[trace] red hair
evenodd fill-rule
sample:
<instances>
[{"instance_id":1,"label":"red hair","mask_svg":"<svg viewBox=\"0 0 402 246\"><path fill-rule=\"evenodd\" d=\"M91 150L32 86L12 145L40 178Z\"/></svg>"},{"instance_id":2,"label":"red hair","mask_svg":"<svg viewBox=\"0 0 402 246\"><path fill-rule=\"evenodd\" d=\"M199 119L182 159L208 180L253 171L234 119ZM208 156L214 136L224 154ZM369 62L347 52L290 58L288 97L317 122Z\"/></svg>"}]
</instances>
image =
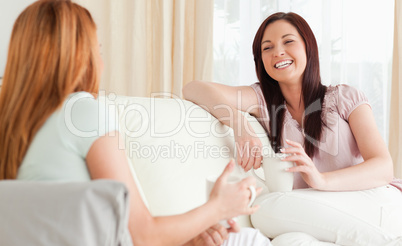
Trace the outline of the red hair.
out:
<instances>
[{"instance_id":1,"label":"red hair","mask_svg":"<svg viewBox=\"0 0 402 246\"><path fill-rule=\"evenodd\" d=\"M10 42L7 61L0 98L0 179L15 179L20 165L31 142L36 133L52 113L61 105L68 95L76 91L85 91L96 93L99 86L98 49L95 24L90 14L85 8L66 0L39 0L27 7L19 16L14 25Z\"/></svg>"}]
</instances>

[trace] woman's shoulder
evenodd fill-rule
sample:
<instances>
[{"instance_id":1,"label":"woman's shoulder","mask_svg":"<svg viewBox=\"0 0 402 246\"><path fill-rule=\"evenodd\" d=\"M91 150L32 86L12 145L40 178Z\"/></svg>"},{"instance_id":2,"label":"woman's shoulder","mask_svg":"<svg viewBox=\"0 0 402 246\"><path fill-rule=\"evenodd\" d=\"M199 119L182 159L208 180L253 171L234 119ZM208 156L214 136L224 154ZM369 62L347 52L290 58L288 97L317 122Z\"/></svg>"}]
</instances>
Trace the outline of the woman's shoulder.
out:
<instances>
[{"instance_id":1,"label":"woman's shoulder","mask_svg":"<svg viewBox=\"0 0 402 246\"><path fill-rule=\"evenodd\" d=\"M250 85L250 87L254 90L257 95L263 95L263 94L260 82L257 82Z\"/></svg>"},{"instance_id":2,"label":"woman's shoulder","mask_svg":"<svg viewBox=\"0 0 402 246\"><path fill-rule=\"evenodd\" d=\"M80 92L75 92L68 95L64 102L65 106L67 104L77 103L82 104L92 104L96 101L95 97L91 93L84 91L78 91Z\"/></svg>"},{"instance_id":3,"label":"woman's shoulder","mask_svg":"<svg viewBox=\"0 0 402 246\"><path fill-rule=\"evenodd\" d=\"M360 90L352 86L344 84L339 84L337 85L331 85L327 87L327 91L325 96L324 103L325 107L332 111L338 111L340 116L345 119L347 119L352 111L358 106L362 104L369 104L367 98L364 93Z\"/></svg>"},{"instance_id":4,"label":"woman's shoulder","mask_svg":"<svg viewBox=\"0 0 402 246\"><path fill-rule=\"evenodd\" d=\"M71 125L74 129L78 129L83 132L91 132L95 131L101 135L108 131L117 130L116 117L114 108L106 106L106 101L100 98L95 98L91 93L85 92L76 92L69 95L65 101L63 107L62 115L61 116L63 120Z\"/></svg>"},{"instance_id":5,"label":"woman's shoulder","mask_svg":"<svg viewBox=\"0 0 402 246\"><path fill-rule=\"evenodd\" d=\"M340 84L336 85L331 85L327 87L326 97L332 97L336 99L337 99L338 103L342 101L359 100L367 100L367 99L364 93L360 90L352 86L345 84Z\"/></svg>"},{"instance_id":6,"label":"woman's shoulder","mask_svg":"<svg viewBox=\"0 0 402 246\"><path fill-rule=\"evenodd\" d=\"M63 107L65 111L74 112L74 114L78 114L85 118L89 118L93 116L96 117L99 111L99 110L103 110L102 106L103 105L99 103L99 100L94 97L91 93L83 91L79 91L81 92L75 92L71 94L66 98L64 102Z\"/></svg>"},{"instance_id":7,"label":"woman's shoulder","mask_svg":"<svg viewBox=\"0 0 402 246\"><path fill-rule=\"evenodd\" d=\"M265 101L264 95L262 90L260 82L257 82L250 85L250 86L254 91L257 96L258 101L260 104L264 104L264 105L266 104Z\"/></svg>"},{"instance_id":8,"label":"woman's shoulder","mask_svg":"<svg viewBox=\"0 0 402 246\"><path fill-rule=\"evenodd\" d=\"M362 93L361 90L360 90L353 86L345 84L338 84L336 85L332 85L328 86L327 92L330 92L335 91L338 93L345 95L351 95L358 94Z\"/></svg>"}]
</instances>

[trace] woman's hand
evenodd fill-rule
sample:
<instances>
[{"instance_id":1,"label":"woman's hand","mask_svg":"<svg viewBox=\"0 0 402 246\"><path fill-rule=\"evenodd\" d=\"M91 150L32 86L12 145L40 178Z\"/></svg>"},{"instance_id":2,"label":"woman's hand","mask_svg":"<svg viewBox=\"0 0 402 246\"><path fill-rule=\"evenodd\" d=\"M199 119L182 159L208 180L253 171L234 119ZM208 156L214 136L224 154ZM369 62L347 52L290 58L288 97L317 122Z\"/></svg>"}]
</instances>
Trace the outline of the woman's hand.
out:
<instances>
[{"instance_id":1,"label":"woman's hand","mask_svg":"<svg viewBox=\"0 0 402 246\"><path fill-rule=\"evenodd\" d=\"M248 171L253 168L257 169L261 166L262 160L262 144L260 140L256 135L254 131L246 119L244 117L243 123L239 125L235 125L233 129L234 129L236 152L237 163L246 171Z\"/></svg>"},{"instance_id":2,"label":"woman's hand","mask_svg":"<svg viewBox=\"0 0 402 246\"><path fill-rule=\"evenodd\" d=\"M325 176L319 172L310 157L306 153L304 149L301 144L290 140L286 140L286 143L293 147L282 149L281 150L282 153L291 154L282 160L287 161L295 162L296 166L288 169L287 171L292 172L300 172L302 177L307 184L311 187L315 189L321 190L325 190L325 183L326 185Z\"/></svg>"},{"instance_id":3,"label":"woman's hand","mask_svg":"<svg viewBox=\"0 0 402 246\"><path fill-rule=\"evenodd\" d=\"M256 187L256 182L254 177L248 177L236 183L228 183L227 181L228 177L234 168L234 162L235 161L231 160L221 175L217 180L211 192L209 202L213 204L218 211L218 213L220 216L219 220L232 218L242 214L246 214L248 215L254 213L259 207L258 205L250 207L248 205L250 201L251 197L251 192L249 188L251 186ZM258 196L262 189L257 187L256 192Z\"/></svg>"},{"instance_id":4,"label":"woman's hand","mask_svg":"<svg viewBox=\"0 0 402 246\"><path fill-rule=\"evenodd\" d=\"M227 229L220 224L217 224L209 228L190 241L184 245L182 246L213 246L222 245L225 240L227 239L230 232L239 232L240 228L235 221L231 220L227 221L231 228Z\"/></svg>"}]
</instances>

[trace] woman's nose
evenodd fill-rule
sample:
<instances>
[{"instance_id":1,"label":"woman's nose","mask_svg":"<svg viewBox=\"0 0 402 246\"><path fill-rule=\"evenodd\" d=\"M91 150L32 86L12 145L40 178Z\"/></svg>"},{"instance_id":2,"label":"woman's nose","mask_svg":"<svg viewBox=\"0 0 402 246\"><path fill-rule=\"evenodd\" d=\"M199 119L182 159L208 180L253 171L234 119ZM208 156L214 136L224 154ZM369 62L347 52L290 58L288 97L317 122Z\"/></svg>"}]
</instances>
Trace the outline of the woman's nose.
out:
<instances>
[{"instance_id":1,"label":"woman's nose","mask_svg":"<svg viewBox=\"0 0 402 246\"><path fill-rule=\"evenodd\" d=\"M276 47L274 51L274 56L277 57L283 56L285 53L283 47Z\"/></svg>"}]
</instances>

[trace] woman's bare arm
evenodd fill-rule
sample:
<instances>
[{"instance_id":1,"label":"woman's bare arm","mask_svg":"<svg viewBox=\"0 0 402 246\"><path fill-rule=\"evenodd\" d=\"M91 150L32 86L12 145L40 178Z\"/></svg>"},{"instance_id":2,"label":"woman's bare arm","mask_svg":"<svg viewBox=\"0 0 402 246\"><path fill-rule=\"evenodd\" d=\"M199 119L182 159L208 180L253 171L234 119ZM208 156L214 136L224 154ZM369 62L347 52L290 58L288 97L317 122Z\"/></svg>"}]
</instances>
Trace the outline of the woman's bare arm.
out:
<instances>
[{"instance_id":1,"label":"woman's bare arm","mask_svg":"<svg viewBox=\"0 0 402 246\"><path fill-rule=\"evenodd\" d=\"M261 117L259 111L257 97L253 89L249 86L229 86L212 82L192 81L183 88L183 94L185 99L191 101L207 110L224 124L233 128L233 125L237 119L237 110L247 112L257 117Z\"/></svg>"},{"instance_id":2,"label":"woman's bare arm","mask_svg":"<svg viewBox=\"0 0 402 246\"><path fill-rule=\"evenodd\" d=\"M348 119L353 134L357 142L358 147L364 160L365 161L357 165L331 172L325 173L327 184L327 188L331 190L361 190L381 186L390 183L393 177L393 165L392 160L386 145L379 132L375 122L374 116L370 107L364 104L357 107L351 114Z\"/></svg>"},{"instance_id":3,"label":"woman's bare arm","mask_svg":"<svg viewBox=\"0 0 402 246\"><path fill-rule=\"evenodd\" d=\"M261 153L262 146L261 142L254 132L251 126L246 119L238 110L246 112L260 119L260 107L258 103L257 96L253 89L249 86L229 86L211 82L194 81L187 84L183 89L183 94L185 99L191 101L207 110L221 122L234 129L237 153L237 163L247 171L253 168L259 168L262 160Z\"/></svg>"}]
</instances>

